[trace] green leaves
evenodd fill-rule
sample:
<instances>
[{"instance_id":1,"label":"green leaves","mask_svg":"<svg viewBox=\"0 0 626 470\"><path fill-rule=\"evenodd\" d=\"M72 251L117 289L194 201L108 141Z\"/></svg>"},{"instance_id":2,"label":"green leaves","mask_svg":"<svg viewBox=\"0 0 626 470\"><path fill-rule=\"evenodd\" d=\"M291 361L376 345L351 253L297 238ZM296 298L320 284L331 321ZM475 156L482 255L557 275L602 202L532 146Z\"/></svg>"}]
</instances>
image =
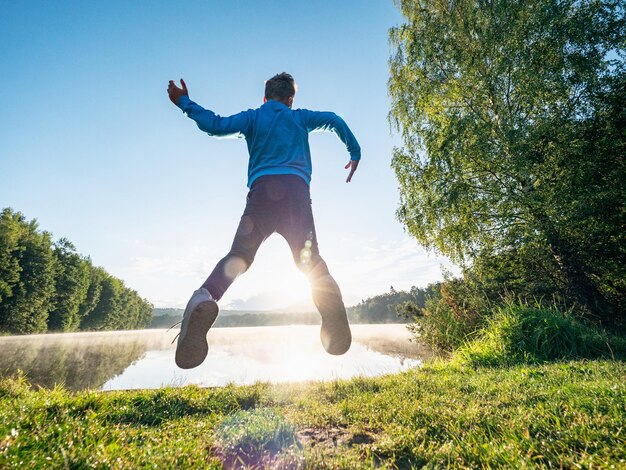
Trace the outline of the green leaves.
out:
<instances>
[{"instance_id":1,"label":"green leaves","mask_svg":"<svg viewBox=\"0 0 626 470\"><path fill-rule=\"evenodd\" d=\"M538 2L457 0L451 2L407 0L398 2L406 22L390 31L391 47L389 90L392 101L389 121L401 134L405 146L394 150L392 165L399 182L400 206L396 216L419 242L470 268L477 256L492 256L521 249L525 244L541 245L552 254L554 275L565 280L564 294L590 312L602 310L603 321L610 322L624 310L624 296L606 299L607 276L623 286L624 273L605 269L616 256L626 262L624 251L617 242L626 223L624 213L626 167L624 162L623 103L626 80L623 51L626 40L626 19L618 1L564 1L542 0ZM610 215L600 207L620 208ZM584 255L592 249L595 259Z\"/></svg>"},{"instance_id":2,"label":"green leaves","mask_svg":"<svg viewBox=\"0 0 626 470\"><path fill-rule=\"evenodd\" d=\"M0 218L0 233L4 235L0 239L0 256L4 266L1 284L4 295L0 299L0 329L18 333L38 333L46 331L46 323L54 290L54 277L56 261L51 246L50 234L46 232L39 232L35 221L27 222L20 213L13 213L10 209L4 209Z\"/></svg>"},{"instance_id":3,"label":"green leaves","mask_svg":"<svg viewBox=\"0 0 626 470\"><path fill-rule=\"evenodd\" d=\"M75 247L66 239L62 239L54 244L54 251L58 261L55 277L55 286L54 307L48 318L48 330L55 331L74 331L78 329L80 321L79 312L80 304L85 300L89 284L89 265L76 251Z\"/></svg>"}]
</instances>

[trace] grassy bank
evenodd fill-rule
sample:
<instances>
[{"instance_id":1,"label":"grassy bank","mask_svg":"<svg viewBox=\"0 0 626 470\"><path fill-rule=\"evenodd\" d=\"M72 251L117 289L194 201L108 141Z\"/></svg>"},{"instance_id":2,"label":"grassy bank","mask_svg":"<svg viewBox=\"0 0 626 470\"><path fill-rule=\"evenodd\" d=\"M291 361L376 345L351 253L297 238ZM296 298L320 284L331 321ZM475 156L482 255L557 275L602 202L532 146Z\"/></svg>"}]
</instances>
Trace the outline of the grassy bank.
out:
<instances>
[{"instance_id":1,"label":"grassy bank","mask_svg":"<svg viewBox=\"0 0 626 470\"><path fill-rule=\"evenodd\" d=\"M232 467L238 464L293 468L409 468L415 465L473 467L481 466L626 467L626 364L621 361L600 360L473 369L447 364L380 378L285 386L260 385L211 389L191 387L148 391L71 393L61 389L34 391L20 378L0 381L0 468L51 467L82 468L152 467L211 468Z\"/></svg>"}]
</instances>

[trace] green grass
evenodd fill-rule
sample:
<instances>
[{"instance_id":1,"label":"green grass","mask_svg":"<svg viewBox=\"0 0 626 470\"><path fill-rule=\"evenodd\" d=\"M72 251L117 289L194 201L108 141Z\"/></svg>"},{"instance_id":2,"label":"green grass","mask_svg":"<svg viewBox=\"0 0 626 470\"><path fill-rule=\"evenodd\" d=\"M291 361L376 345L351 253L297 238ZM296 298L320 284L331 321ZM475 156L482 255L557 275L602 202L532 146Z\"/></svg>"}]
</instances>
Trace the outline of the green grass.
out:
<instances>
[{"instance_id":1,"label":"green grass","mask_svg":"<svg viewBox=\"0 0 626 470\"><path fill-rule=\"evenodd\" d=\"M220 468L224 467L319 468L503 467L626 468L626 364L621 361L603 360L579 361L472 368L453 363L436 363L419 370L379 378L279 386L261 385L207 389L192 387L146 391L108 392L33 389L20 377L0 381L0 468Z\"/></svg>"}]
</instances>

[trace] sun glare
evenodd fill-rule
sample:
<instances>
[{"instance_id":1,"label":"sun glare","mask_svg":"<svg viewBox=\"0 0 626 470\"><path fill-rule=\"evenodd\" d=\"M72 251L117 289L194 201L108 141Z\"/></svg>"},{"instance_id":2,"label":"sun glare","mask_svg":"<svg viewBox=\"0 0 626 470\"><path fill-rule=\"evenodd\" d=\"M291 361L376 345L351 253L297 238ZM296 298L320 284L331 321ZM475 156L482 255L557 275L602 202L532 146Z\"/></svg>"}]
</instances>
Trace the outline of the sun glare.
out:
<instances>
[{"instance_id":1,"label":"sun glare","mask_svg":"<svg viewBox=\"0 0 626 470\"><path fill-rule=\"evenodd\" d=\"M262 245L253 264L245 274L237 278L227 293L227 301L237 299L249 299L259 295L267 299L267 304L261 309L281 309L293 306L303 306L310 305L313 310L310 286L307 277L297 269L285 241L275 235Z\"/></svg>"},{"instance_id":2,"label":"sun glare","mask_svg":"<svg viewBox=\"0 0 626 470\"><path fill-rule=\"evenodd\" d=\"M274 285L279 285L283 295L289 298L293 301L304 301L311 298L311 293L310 286L306 277L301 272L291 270L293 272L286 272L284 271L275 273L275 281Z\"/></svg>"}]
</instances>

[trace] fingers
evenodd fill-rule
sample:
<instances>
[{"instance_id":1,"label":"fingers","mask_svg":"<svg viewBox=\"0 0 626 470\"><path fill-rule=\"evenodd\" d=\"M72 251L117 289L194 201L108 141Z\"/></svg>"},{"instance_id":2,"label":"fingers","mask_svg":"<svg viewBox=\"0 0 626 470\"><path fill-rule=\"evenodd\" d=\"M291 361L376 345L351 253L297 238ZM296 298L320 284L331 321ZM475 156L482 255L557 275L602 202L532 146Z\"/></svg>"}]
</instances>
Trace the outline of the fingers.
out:
<instances>
[{"instance_id":1,"label":"fingers","mask_svg":"<svg viewBox=\"0 0 626 470\"><path fill-rule=\"evenodd\" d=\"M180 81L182 86L182 90L186 93L188 92L187 87L185 82L181 77Z\"/></svg>"},{"instance_id":2,"label":"fingers","mask_svg":"<svg viewBox=\"0 0 626 470\"><path fill-rule=\"evenodd\" d=\"M182 89L178 87L173 80L169 80L168 85L168 91L171 90L177 89L181 90ZM182 90L187 91L186 86L182 80L181 78L182 87L183 86Z\"/></svg>"},{"instance_id":3,"label":"fingers","mask_svg":"<svg viewBox=\"0 0 626 470\"><path fill-rule=\"evenodd\" d=\"M349 174L346 180L346 184L347 183L351 181L352 174L354 173L354 170L352 169ZM352 164L352 161L348 161L344 168L346 169L351 168Z\"/></svg>"},{"instance_id":4,"label":"fingers","mask_svg":"<svg viewBox=\"0 0 626 470\"><path fill-rule=\"evenodd\" d=\"M351 168L351 170L346 180L346 184L347 183L351 182L352 177L356 170L358 166L359 162L358 160L352 160L348 162L348 163L345 167L345 169Z\"/></svg>"}]
</instances>

